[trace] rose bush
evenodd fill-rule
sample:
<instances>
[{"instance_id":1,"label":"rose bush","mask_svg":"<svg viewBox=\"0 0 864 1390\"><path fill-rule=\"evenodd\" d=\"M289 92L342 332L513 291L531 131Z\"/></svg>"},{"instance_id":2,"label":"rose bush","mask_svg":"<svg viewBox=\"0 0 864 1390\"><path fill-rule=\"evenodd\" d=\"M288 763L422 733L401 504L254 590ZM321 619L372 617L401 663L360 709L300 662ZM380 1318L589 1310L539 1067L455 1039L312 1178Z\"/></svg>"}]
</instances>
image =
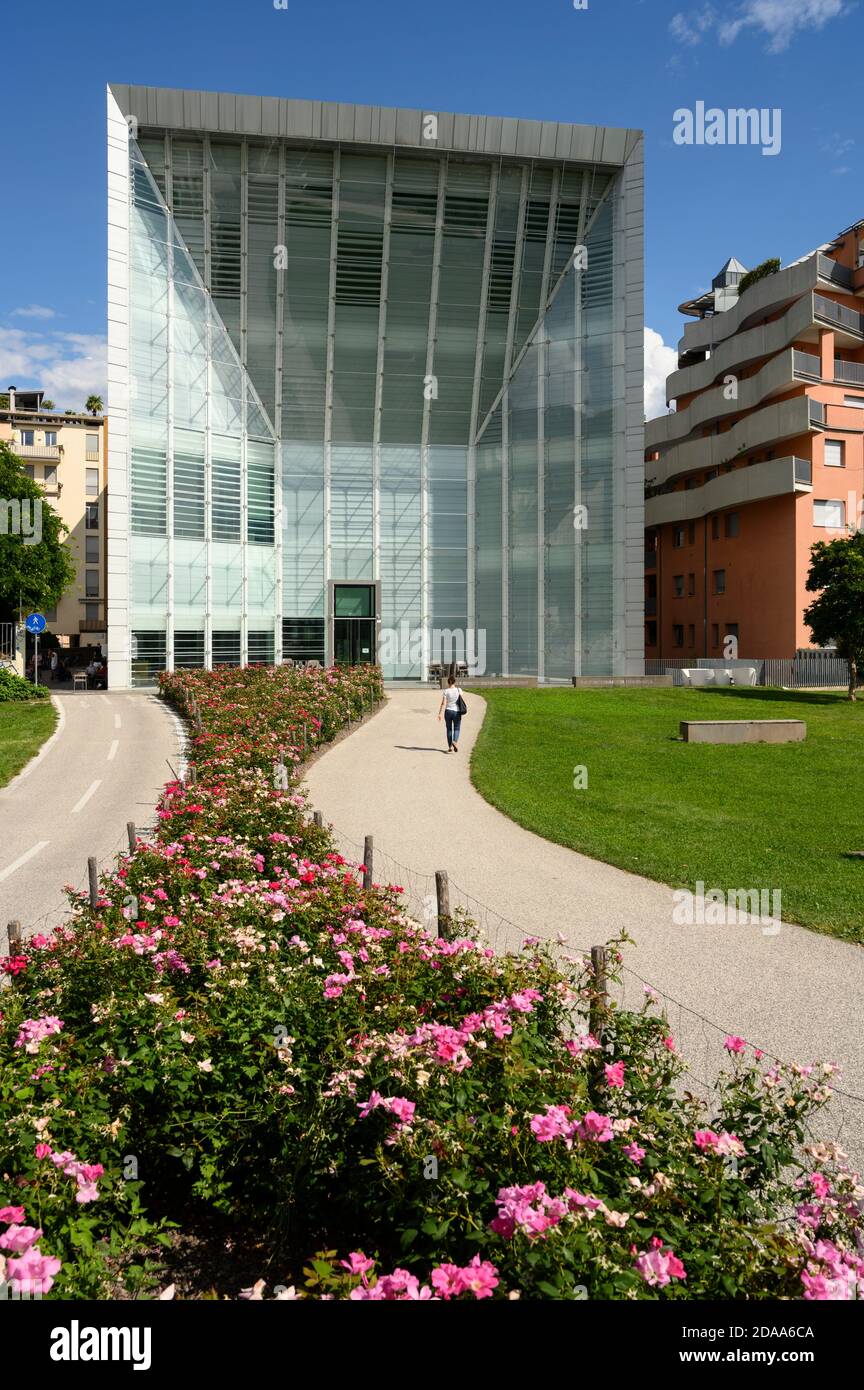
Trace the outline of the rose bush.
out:
<instances>
[{"instance_id":1,"label":"rose bush","mask_svg":"<svg viewBox=\"0 0 864 1390\"><path fill-rule=\"evenodd\" d=\"M192 723L193 784L169 783L159 804L157 833L102 878L96 908L75 894L70 922L1 963L11 985L0 998L0 1277L39 1280L49 1297L155 1296L177 1266L177 1247L189 1222L254 1249L255 1283L217 1274L215 1291L226 1296L371 1300L553 1298L848 1298L864 1293L864 1266L855 1249L863 1190L836 1146L806 1144L807 1122L828 1098L834 1067L770 1065L739 1039L726 1039L732 1063L708 1112L681 1084L684 1064L650 997L641 1012L608 1011L601 1041L586 1031L593 983L585 962L557 963L550 948L530 938L518 955L497 956L468 928L435 940L404 913L398 884L362 888L362 878L311 821L293 775L307 748L327 740L383 697L376 669L305 671L280 668L163 676L162 692ZM181 1293L209 1287L206 1270Z\"/></svg>"}]
</instances>

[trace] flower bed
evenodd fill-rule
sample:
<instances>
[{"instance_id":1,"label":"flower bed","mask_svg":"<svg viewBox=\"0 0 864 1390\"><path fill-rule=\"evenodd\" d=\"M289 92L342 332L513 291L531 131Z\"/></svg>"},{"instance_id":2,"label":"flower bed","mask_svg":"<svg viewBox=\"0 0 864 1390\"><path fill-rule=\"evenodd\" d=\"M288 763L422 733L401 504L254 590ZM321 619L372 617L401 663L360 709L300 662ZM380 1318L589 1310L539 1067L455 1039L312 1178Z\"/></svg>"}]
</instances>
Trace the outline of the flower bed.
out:
<instances>
[{"instance_id":1,"label":"flower bed","mask_svg":"<svg viewBox=\"0 0 864 1390\"><path fill-rule=\"evenodd\" d=\"M193 740L196 785L168 784L160 804L158 834L104 877L96 909L77 897L72 921L2 964L12 983L0 1000L0 1271L16 1289L35 1279L50 1297L154 1296L171 1279L190 1296L208 1285L206 1247L199 1280L175 1272L185 1231L208 1227L221 1253L243 1250L243 1259L211 1281L226 1296L370 1300L853 1297L864 1291L864 1266L854 1248L862 1190L834 1146L803 1144L808 1118L829 1097L832 1066L781 1068L729 1037L733 1065L709 1114L677 1084L684 1065L649 997L641 1013L610 1011L601 1048L585 1029L592 984L581 960L562 966L533 938L518 956L497 957L467 929L455 940L433 940L403 914L398 885L369 890L309 817L288 769L381 697L380 676L367 670L302 672L281 668L163 676L162 693L202 728Z\"/></svg>"}]
</instances>

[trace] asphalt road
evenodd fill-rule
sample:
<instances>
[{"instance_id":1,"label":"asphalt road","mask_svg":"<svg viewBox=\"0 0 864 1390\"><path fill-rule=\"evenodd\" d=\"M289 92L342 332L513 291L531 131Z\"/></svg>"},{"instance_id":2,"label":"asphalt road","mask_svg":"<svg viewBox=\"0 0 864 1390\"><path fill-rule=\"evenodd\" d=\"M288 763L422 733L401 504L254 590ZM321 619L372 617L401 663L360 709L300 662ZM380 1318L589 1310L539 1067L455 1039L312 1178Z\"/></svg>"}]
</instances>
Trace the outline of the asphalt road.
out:
<instances>
[{"instance_id":1,"label":"asphalt road","mask_svg":"<svg viewBox=\"0 0 864 1390\"><path fill-rule=\"evenodd\" d=\"M830 1111L816 1118L813 1131L820 1137L837 1139L861 1167L864 1162L864 1098L864 1088L864 949L790 924L763 929L762 924L676 925L672 889L555 845L516 825L481 798L468 778L470 753L486 707L472 692L458 755L447 754L443 726L435 721L441 692L414 689L394 691L382 711L315 761L306 778L311 802L335 828L337 843L348 858L361 858L364 836L374 836L374 880L401 884L414 915L435 924L435 869L446 869L450 877L451 909L462 906L476 920L496 949L519 948L526 935L566 939L564 950L603 944L624 927L637 944L622 948L627 972L616 996L641 1009L646 981L658 990L680 1049L690 1064L690 1089L708 1094L718 1068L725 1064L724 1035L737 1034L785 1062L837 1061L843 1070Z\"/></svg>"},{"instance_id":2,"label":"asphalt road","mask_svg":"<svg viewBox=\"0 0 864 1390\"><path fill-rule=\"evenodd\" d=\"M6 923L18 919L26 934L49 931L63 919L67 906L62 889L68 883L79 889L87 884L87 857L95 856L103 868L127 843L126 824L131 820L142 831L152 823L157 796L181 757L179 724L160 700L147 693L65 691L54 696L60 714L57 729L34 760L0 794L0 952L7 952Z\"/></svg>"}]
</instances>

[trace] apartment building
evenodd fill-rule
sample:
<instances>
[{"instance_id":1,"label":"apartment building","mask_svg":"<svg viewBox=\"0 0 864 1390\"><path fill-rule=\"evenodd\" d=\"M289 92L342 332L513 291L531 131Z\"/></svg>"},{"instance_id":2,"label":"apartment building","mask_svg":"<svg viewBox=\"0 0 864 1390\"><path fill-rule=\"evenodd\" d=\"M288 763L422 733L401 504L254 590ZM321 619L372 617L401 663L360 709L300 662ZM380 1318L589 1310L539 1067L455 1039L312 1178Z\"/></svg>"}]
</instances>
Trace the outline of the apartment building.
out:
<instances>
[{"instance_id":1,"label":"apartment building","mask_svg":"<svg viewBox=\"0 0 864 1390\"><path fill-rule=\"evenodd\" d=\"M107 555L106 534L107 422L103 416L59 413L43 409L44 391L20 391L10 385L7 402L0 396L0 438L9 442L30 477L40 486L47 502L60 516L70 531L66 539L75 562L76 579L55 608L46 610L47 630L57 635L63 646L107 645Z\"/></svg>"},{"instance_id":2,"label":"apartment building","mask_svg":"<svg viewBox=\"0 0 864 1390\"><path fill-rule=\"evenodd\" d=\"M667 398L677 409L646 424L645 641L647 658L791 657L814 644L802 616L812 597L805 589L812 543L848 534L847 527L861 525L864 467L864 222L858 222L801 260L740 286L747 271L737 260L728 260L706 293L678 307L690 319L680 341L678 367L667 379Z\"/></svg>"}]
</instances>

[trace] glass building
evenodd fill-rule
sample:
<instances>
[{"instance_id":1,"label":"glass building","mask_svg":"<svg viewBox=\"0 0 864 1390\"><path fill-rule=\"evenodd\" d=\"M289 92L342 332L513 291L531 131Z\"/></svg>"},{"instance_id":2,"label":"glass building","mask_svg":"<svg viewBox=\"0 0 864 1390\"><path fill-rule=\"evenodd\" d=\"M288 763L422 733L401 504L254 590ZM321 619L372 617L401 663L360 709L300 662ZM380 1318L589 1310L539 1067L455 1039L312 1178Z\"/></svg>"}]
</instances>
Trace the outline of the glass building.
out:
<instances>
[{"instance_id":1,"label":"glass building","mask_svg":"<svg viewBox=\"0 0 864 1390\"><path fill-rule=\"evenodd\" d=\"M573 675L641 674L643 667L642 143L640 132L518 120L117 86L108 90L109 293L108 642L111 685L150 684L158 669L295 660L381 661L388 679L424 678L432 661L465 658L479 673L569 681Z\"/></svg>"}]
</instances>

